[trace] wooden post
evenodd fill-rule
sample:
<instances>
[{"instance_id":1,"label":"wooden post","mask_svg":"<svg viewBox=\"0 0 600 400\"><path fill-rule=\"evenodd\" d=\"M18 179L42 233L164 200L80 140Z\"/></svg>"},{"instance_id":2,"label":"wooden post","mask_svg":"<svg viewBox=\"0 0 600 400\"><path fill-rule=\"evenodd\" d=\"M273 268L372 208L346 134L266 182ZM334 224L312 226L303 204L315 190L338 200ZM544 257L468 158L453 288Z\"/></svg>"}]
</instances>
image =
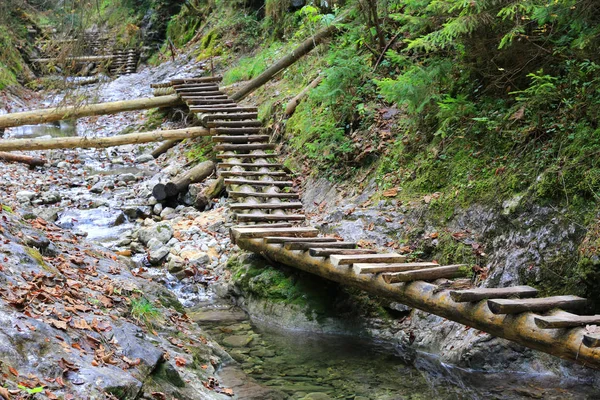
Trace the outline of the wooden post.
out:
<instances>
[{"instance_id":1,"label":"wooden post","mask_svg":"<svg viewBox=\"0 0 600 400\"><path fill-rule=\"evenodd\" d=\"M199 164L188 171L180 175L173 180L165 184L160 183L154 186L152 193L156 200L162 201L170 197L173 197L187 189L190 184L193 183L200 182L212 174L215 170L215 164L211 161L206 161Z\"/></svg>"}]
</instances>

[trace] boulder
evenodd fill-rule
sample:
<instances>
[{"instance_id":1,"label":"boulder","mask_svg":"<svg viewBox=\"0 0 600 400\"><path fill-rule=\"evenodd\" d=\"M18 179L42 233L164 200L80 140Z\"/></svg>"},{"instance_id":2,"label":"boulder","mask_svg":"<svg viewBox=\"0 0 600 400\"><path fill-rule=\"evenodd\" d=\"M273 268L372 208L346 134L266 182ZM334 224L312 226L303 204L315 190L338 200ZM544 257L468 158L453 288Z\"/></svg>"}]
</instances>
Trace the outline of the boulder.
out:
<instances>
[{"instance_id":1,"label":"boulder","mask_svg":"<svg viewBox=\"0 0 600 400\"><path fill-rule=\"evenodd\" d=\"M173 229L168 225L163 223L161 224L157 224L147 228L140 229L138 233L138 237L139 241L145 245L147 245L151 238L155 238L161 242L161 243L166 244L173 236Z\"/></svg>"}]
</instances>

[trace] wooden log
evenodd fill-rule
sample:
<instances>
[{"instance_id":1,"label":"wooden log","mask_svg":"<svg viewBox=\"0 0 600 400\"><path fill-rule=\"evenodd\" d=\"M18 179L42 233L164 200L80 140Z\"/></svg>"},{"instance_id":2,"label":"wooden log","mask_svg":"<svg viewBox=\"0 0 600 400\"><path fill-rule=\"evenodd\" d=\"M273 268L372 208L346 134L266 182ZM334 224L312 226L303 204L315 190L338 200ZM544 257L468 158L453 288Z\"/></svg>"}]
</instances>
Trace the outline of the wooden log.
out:
<instances>
[{"instance_id":1,"label":"wooden log","mask_svg":"<svg viewBox=\"0 0 600 400\"><path fill-rule=\"evenodd\" d=\"M274 163L251 163L231 162L222 162L224 163L219 163L217 167L220 168L230 168L234 167L251 168L282 168L284 164Z\"/></svg>"},{"instance_id":2,"label":"wooden log","mask_svg":"<svg viewBox=\"0 0 600 400\"><path fill-rule=\"evenodd\" d=\"M293 186L293 181L262 181L258 180L236 179L225 179L225 185L239 185L262 186L267 186L286 187Z\"/></svg>"},{"instance_id":3,"label":"wooden log","mask_svg":"<svg viewBox=\"0 0 600 400\"><path fill-rule=\"evenodd\" d=\"M348 255L371 254L376 254L378 250L370 249L353 249L331 248L321 248L313 247L309 249L309 254L314 257L329 257L333 255Z\"/></svg>"},{"instance_id":4,"label":"wooden log","mask_svg":"<svg viewBox=\"0 0 600 400\"><path fill-rule=\"evenodd\" d=\"M205 127L212 128L234 128L257 127L262 127L262 122L257 120L250 120L246 121L221 121L207 122ZM221 132L224 133L231 133L229 132ZM256 131L251 131L254 132ZM247 132L250 133L252 132Z\"/></svg>"},{"instance_id":5,"label":"wooden log","mask_svg":"<svg viewBox=\"0 0 600 400\"><path fill-rule=\"evenodd\" d=\"M535 323L539 328L546 329L569 328L590 325L600 325L600 315L583 316L565 313L561 315L555 316L536 316L534 319Z\"/></svg>"},{"instance_id":6,"label":"wooden log","mask_svg":"<svg viewBox=\"0 0 600 400\"><path fill-rule=\"evenodd\" d=\"M381 275L385 282L389 284L403 282L407 282L423 280L424 281L433 280L443 278L453 278L465 276L467 272L463 269L464 265L451 265L449 266L442 266L422 269L418 269L394 273L386 273Z\"/></svg>"},{"instance_id":7,"label":"wooden log","mask_svg":"<svg viewBox=\"0 0 600 400\"><path fill-rule=\"evenodd\" d=\"M585 334L582 341L583 345L590 348L596 348L600 347L600 335L596 334Z\"/></svg>"},{"instance_id":8,"label":"wooden log","mask_svg":"<svg viewBox=\"0 0 600 400\"><path fill-rule=\"evenodd\" d=\"M194 205L197 209L203 210L209 205L212 199L218 197L225 189L224 179L221 177L219 177L206 186L196 197Z\"/></svg>"},{"instance_id":9,"label":"wooden log","mask_svg":"<svg viewBox=\"0 0 600 400\"><path fill-rule=\"evenodd\" d=\"M320 75L316 78L305 88L297 95L289 101L286 107L285 112L286 116L292 116L295 111L299 103L309 94L310 90L316 88L320 84L324 76Z\"/></svg>"},{"instance_id":10,"label":"wooden log","mask_svg":"<svg viewBox=\"0 0 600 400\"><path fill-rule=\"evenodd\" d=\"M28 165L32 168L45 165L46 161L45 159L25 155L6 152L0 152L0 160L10 162L14 162L23 163Z\"/></svg>"},{"instance_id":11,"label":"wooden log","mask_svg":"<svg viewBox=\"0 0 600 400\"><path fill-rule=\"evenodd\" d=\"M171 107L182 105L183 101L175 95L136 99L87 105L62 107L53 108L0 115L0 129L10 127L25 125L38 124L59 121L65 119L75 119L83 117L118 113L128 111L167 107Z\"/></svg>"},{"instance_id":12,"label":"wooden log","mask_svg":"<svg viewBox=\"0 0 600 400\"><path fill-rule=\"evenodd\" d=\"M394 263L403 262L406 258L406 256L401 255L394 253L389 253L385 254L363 255L347 255L331 256L330 259L331 263L335 266L346 265L351 265L355 263Z\"/></svg>"},{"instance_id":13,"label":"wooden log","mask_svg":"<svg viewBox=\"0 0 600 400\"><path fill-rule=\"evenodd\" d=\"M537 289L527 286L514 286L516 287L498 288L478 288L462 290L454 290L450 291L450 295L455 302L476 302L489 299L516 298L529 298L537 296L538 292Z\"/></svg>"},{"instance_id":14,"label":"wooden log","mask_svg":"<svg viewBox=\"0 0 600 400\"><path fill-rule=\"evenodd\" d=\"M266 142L270 139L270 135L240 135L236 136L213 136L212 141L216 143L229 143L240 144L254 142Z\"/></svg>"},{"instance_id":15,"label":"wooden log","mask_svg":"<svg viewBox=\"0 0 600 400\"><path fill-rule=\"evenodd\" d=\"M227 109L236 108L239 106L235 103L226 103L224 104L209 104L203 105L197 106L199 105L194 105L191 107L200 107L207 110L222 109L220 108ZM181 97L185 99L185 95Z\"/></svg>"},{"instance_id":16,"label":"wooden log","mask_svg":"<svg viewBox=\"0 0 600 400\"><path fill-rule=\"evenodd\" d=\"M319 232L317 229L310 227L275 228L257 228L250 227L246 228L232 228L232 232L234 232L235 237L246 239L257 238L263 238L273 236L298 237L306 238L307 237L316 237Z\"/></svg>"},{"instance_id":17,"label":"wooden log","mask_svg":"<svg viewBox=\"0 0 600 400\"><path fill-rule=\"evenodd\" d=\"M200 113L235 113L252 112L256 112L259 110L255 107L215 107L195 106L191 106L189 110Z\"/></svg>"},{"instance_id":18,"label":"wooden log","mask_svg":"<svg viewBox=\"0 0 600 400\"><path fill-rule=\"evenodd\" d=\"M215 82L221 82L223 78L223 77L219 75L220 76L208 77L203 77L181 78L176 78L171 80L172 84L193 83Z\"/></svg>"},{"instance_id":19,"label":"wooden log","mask_svg":"<svg viewBox=\"0 0 600 400\"><path fill-rule=\"evenodd\" d=\"M159 146L152 151L151 154L155 159L159 157L161 155L165 153L170 149L177 145L177 144L181 142L180 140L168 140L164 142Z\"/></svg>"},{"instance_id":20,"label":"wooden log","mask_svg":"<svg viewBox=\"0 0 600 400\"><path fill-rule=\"evenodd\" d=\"M188 104L205 105L220 105L235 104L233 100L229 99L196 99L194 100L184 99Z\"/></svg>"},{"instance_id":21,"label":"wooden log","mask_svg":"<svg viewBox=\"0 0 600 400\"><path fill-rule=\"evenodd\" d=\"M302 238L288 237L283 237L269 236L264 238L265 242L268 243L284 244L284 247L288 243L305 243L309 242L314 244L315 243L327 243L332 244L338 241L338 239L331 237L315 237L308 239L301 237Z\"/></svg>"},{"instance_id":22,"label":"wooden log","mask_svg":"<svg viewBox=\"0 0 600 400\"><path fill-rule=\"evenodd\" d=\"M215 132L215 134L222 135L240 135L257 134L261 132L263 128L257 127L247 127L243 128L214 128Z\"/></svg>"},{"instance_id":23,"label":"wooden log","mask_svg":"<svg viewBox=\"0 0 600 400\"><path fill-rule=\"evenodd\" d=\"M247 176L253 177L268 176L282 178L286 178L290 176L287 173L282 171L225 171L220 172L220 176L227 177L249 177Z\"/></svg>"},{"instance_id":24,"label":"wooden log","mask_svg":"<svg viewBox=\"0 0 600 400\"><path fill-rule=\"evenodd\" d=\"M303 221L306 219L305 215L299 214L243 214L235 214L237 220L241 222L267 222L290 221Z\"/></svg>"},{"instance_id":25,"label":"wooden log","mask_svg":"<svg viewBox=\"0 0 600 400\"><path fill-rule=\"evenodd\" d=\"M275 143L253 143L251 144L222 144L214 146L214 151L242 151L267 150L273 150L277 147Z\"/></svg>"},{"instance_id":26,"label":"wooden log","mask_svg":"<svg viewBox=\"0 0 600 400\"><path fill-rule=\"evenodd\" d=\"M174 139L195 138L193 137L208 136L211 134L210 130L202 127L194 127L185 129L169 130L162 130L149 132L135 133L123 135L107 137L68 137L45 139L18 139L4 140L0 141L0 151L29 150L68 149L69 148L104 148L130 144L146 143Z\"/></svg>"},{"instance_id":27,"label":"wooden log","mask_svg":"<svg viewBox=\"0 0 600 400\"><path fill-rule=\"evenodd\" d=\"M356 263L353 265L358 274L367 274L388 273L409 271L413 270L429 268L439 266L439 264L431 262L414 262L410 263L371 264L367 263Z\"/></svg>"},{"instance_id":28,"label":"wooden log","mask_svg":"<svg viewBox=\"0 0 600 400\"><path fill-rule=\"evenodd\" d=\"M549 311L553 309L576 310L585 309L588 305L587 299L576 296L567 295L569 296L555 296L542 298L524 299L515 300L509 299L491 299L487 301L488 308L495 314L516 314L526 312L542 312Z\"/></svg>"},{"instance_id":29,"label":"wooden log","mask_svg":"<svg viewBox=\"0 0 600 400\"><path fill-rule=\"evenodd\" d=\"M300 197L298 193L275 193L253 192L230 191L229 194L230 197L245 197L268 198L277 198L292 199L296 199Z\"/></svg>"},{"instance_id":30,"label":"wooden log","mask_svg":"<svg viewBox=\"0 0 600 400\"><path fill-rule=\"evenodd\" d=\"M230 114L201 114L200 118L204 121L227 120L254 120L258 117L258 113L234 113ZM210 100L205 100L208 101Z\"/></svg>"},{"instance_id":31,"label":"wooden log","mask_svg":"<svg viewBox=\"0 0 600 400\"><path fill-rule=\"evenodd\" d=\"M306 251L312 248L345 249L355 249L357 246L357 244L353 242L336 241L335 238L326 238L329 240L319 242L311 240L312 241L300 241L288 243L284 243L284 248L288 250L299 250Z\"/></svg>"},{"instance_id":32,"label":"wooden log","mask_svg":"<svg viewBox=\"0 0 600 400\"><path fill-rule=\"evenodd\" d=\"M294 209L303 209L303 204L299 202L283 202L281 203L236 203L230 204L229 208L233 210L246 209L253 209L272 210L279 209L277 210Z\"/></svg>"},{"instance_id":33,"label":"wooden log","mask_svg":"<svg viewBox=\"0 0 600 400\"><path fill-rule=\"evenodd\" d=\"M253 224L237 225L232 227L231 229L244 228L253 228L257 229L261 228L266 228L270 229L275 228L292 228L294 225L291 223L279 222L277 223Z\"/></svg>"},{"instance_id":34,"label":"wooden log","mask_svg":"<svg viewBox=\"0 0 600 400\"><path fill-rule=\"evenodd\" d=\"M154 186L152 193L156 200L162 201L170 197L173 197L187 189L190 184L200 182L209 176L214 173L215 167L214 163L211 161L206 161L197 165L184 173L179 175L173 180L165 184L160 183Z\"/></svg>"}]
</instances>

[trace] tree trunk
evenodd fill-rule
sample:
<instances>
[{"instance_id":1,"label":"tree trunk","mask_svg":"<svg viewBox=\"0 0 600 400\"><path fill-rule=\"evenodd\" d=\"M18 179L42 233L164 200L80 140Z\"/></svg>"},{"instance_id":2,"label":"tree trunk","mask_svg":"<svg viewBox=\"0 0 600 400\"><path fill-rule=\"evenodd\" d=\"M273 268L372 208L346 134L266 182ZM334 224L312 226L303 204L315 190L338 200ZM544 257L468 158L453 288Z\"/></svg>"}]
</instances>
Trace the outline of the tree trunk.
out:
<instances>
[{"instance_id":1,"label":"tree trunk","mask_svg":"<svg viewBox=\"0 0 600 400\"><path fill-rule=\"evenodd\" d=\"M32 168L36 166L42 166L47 162L43 159L33 157L25 155L9 153L5 152L0 152L0 160L12 162L18 162L28 164Z\"/></svg>"},{"instance_id":2,"label":"tree trunk","mask_svg":"<svg viewBox=\"0 0 600 400\"><path fill-rule=\"evenodd\" d=\"M184 104L182 100L176 95L155 97L86 105L61 107L30 111L0 115L0 128L4 128L25 125L53 122L65 119L73 119L90 116L102 115L128 111L165 107L172 107Z\"/></svg>"},{"instance_id":3,"label":"tree trunk","mask_svg":"<svg viewBox=\"0 0 600 400\"><path fill-rule=\"evenodd\" d=\"M320 84L324 77L320 75L316 78L305 88L296 96L289 101L286 107L285 113L288 117L292 115L295 111L299 103L309 94L310 90L316 88Z\"/></svg>"},{"instance_id":4,"label":"tree trunk","mask_svg":"<svg viewBox=\"0 0 600 400\"><path fill-rule=\"evenodd\" d=\"M204 210L210 204L211 200L216 197L225 190L224 179L223 177L219 177L219 178L212 181L202 192L197 195L194 206L200 210Z\"/></svg>"},{"instance_id":5,"label":"tree trunk","mask_svg":"<svg viewBox=\"0 0 600 400\"><path fill-rule=\"evenodd\" d=\"M165 184L160 183L154 186L152 193L156 200L161 201L174 196L187 189L190 184L200 182L212 174L215 170L215 164L211 161L206 161L199 164L188 171L180 175L173 180Z\"/></svg>"},{"instance_id":6,"label":"tree trunk","mask_svg":"<svg viewBox=\"0 0 600 400\"><path fill-rule=\"evenodd\" d=\"M137 133L108 137L72 137L45 139L26 139L0 140L0 151L31 150L40 150L74 148L103 148L123 145L128 144L135 144L161 141L167 139L181 139L212 135L210 129L199 127L193 127L184 129L172 130L161 130L149 132Z\"/></svg>"}]
</instances>

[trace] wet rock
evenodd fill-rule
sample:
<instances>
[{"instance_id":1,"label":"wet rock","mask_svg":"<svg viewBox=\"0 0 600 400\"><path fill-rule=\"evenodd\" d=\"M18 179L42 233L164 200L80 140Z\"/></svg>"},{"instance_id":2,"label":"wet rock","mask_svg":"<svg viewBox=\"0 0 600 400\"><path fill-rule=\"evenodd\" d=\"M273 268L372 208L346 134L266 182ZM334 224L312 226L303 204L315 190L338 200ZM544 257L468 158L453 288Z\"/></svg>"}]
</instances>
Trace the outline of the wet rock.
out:
<instances>
[{"instance_id":1,"label":"wet rock","mask_svg":"<svg viewBox=\"0 0 600 400\"><path fill-rule=\"evenodd\" d=\"M169 254L169 248L165 246L156 249L149 252L148 260L151 264L156 265L158 265L161 261L163 259Z\"/></svg>"},{"instance_id":2,"label":"wet rock","mask_svg":"<svg viewBox=\"0 0 600 400\"><path fill-rule=\"evenodd\" d=\"M135 182L137 179L134 174L123 174L125 175L121 175L121 180L126 183L133 182Z\"/></svg>"},{"instance_id":3,"label":"wet rock","mask_svg":"<svg viewBox=\"0 0 600 400\"><path fill-rule=\"evenodd\" d=\"M175 213L175 209L169 207L165 207L160 213L160 217L163 219L167 219Z\"/></svg>"},{"instance_id":4,"label":"wet rock","mask_svg":"<svg viewBox=\"0 0 600 400\"><path fill-rule=\"evenodd\" d=\"M147 246L150 250L156 250L159 248L164 246L164 243L163 243L159 240L155 238L152 238L148 241Z\"/></svg>"},{"instance_id":5,"label":"wet rock","mask_svg":"<svg viewBox=\"0 0 600 400\"><path fill-rule=\"evenodd\" d=\"M103 192L106 186L106 183L102 181L99 181L90 188L90 192L93 193L99 194Z\"/></svg>"},{"instance_id":6,"label":"wet rock","mask_svg":"<svg viewBox=\"0 0 600 400\"><path fill-rule=\"evenodd\" d=\"M144 163L155 160L154 159L154 157L150 154L143 154L139 156L138 156L135 161L137 163Z\"/></svg>"},{"instance_id":7,"label":"wet rock","mask_svg":"<svg viewBox=\"0 0 600 400\"><path fill-rule=\"evenodd\" d=\"M174 274L180 272L184 269L185 263L184 259L175 255L170 254L168 262L167 265L167 269L170 273Z\"/></svg>"},{"instance_id":8,"label":"wet rock","mask_svg":"<svg viewBox=\"0 0 600 400\"><path fill-rule=\"evenodd\" d=\"M16 193L17 202L18 201L21 203L29 203L33 198L37 196L37 193L36 193L32 191L20 191Z\"/></svg>"},{"instance_id":9,"label":"wet rock","mask_svg":"<svg viewBox=\"0 0 600 400\"><path fill-rule=\"evenodd\" d=\"M245 347L252 342L253 338L251 336L245 335L230 335L232 336L227 336L223 339L223 343L228 346L231 347Z\"/></svg>"},{"instance_id":10,"label":"wet rock","mask_svg":"<svg viewBox=\"0 0 600 400\"><path fill-rule=\"evenodd\" d=\"M198 266L202 266L210 262L210 258L208 254L197 250L191 249L186 248L180 252L179 256L183 259L187 259L190 265Z\"/></svg>"},{"instance_id":11,"label":"wet rock","mask_svg":"<svg viewBox=\"0 0 600 400\"><path fill-rule=\"evenodd\" d=\"M56 165L58 169L67 168L69 165L69 163L65 162L66 161L62 161L60 162Z\"/></svg>"},{"instance_id":12,"label":"wet rock","mask_svg":"<svg viewBox=\"0 0 600 400\"><path fill-rule=\"evenodd\" d=\"M43 208L34 211L34 214L48 222L54 222L58 219L58 215L61 210L62 209L56 208Z\"/></svg>"},{"instance_id":13,"label":"wet rock","mask_svg":"<svg viewBox=\"0 0 600 400\"><path fill-rule=\"evenodd\" d=\"M47 248L50 244L50 243L49 239L44 236L40 235L25 235L23 239L24 243L28 246L30 247L34 247L41 250Z\"/></svg>"},{"instance_id":14,"label":"wet rock","mask_svg":"<svg viewBox=\"0 0 600 400\"><path fill-rule=\"evenodd\" d=\"M162 243L167 243L173 236L173 232L172 228L168 225L163 223L164 224L157 224L153 226L147 228L139 229L138 234L139 241L145 245L147 245L151 238L155 238Z\"/></svg>"},{"instance_id":15,"label":"wet rock","mask_svg":"<svg viewBox=\"0 0 600 400\"><path fill-rule=\"evenodd\" d=\"M156 215L160 215L163 210L163 205L160 203L158 203L154 205L153 209L153 213Z\"/></svg>"},{"instance_id":16,"label":"wet rock","mask_svg":"<svg viewBox=\"0 0 600 400\"><path fill-rule=\"evenodd\" d=\"M49 192L44 194L43 194L41 199L44 205L45 204L55 204L61 201L61 197L60 193L56 192Z\"/></svg>"}]
</instances>

